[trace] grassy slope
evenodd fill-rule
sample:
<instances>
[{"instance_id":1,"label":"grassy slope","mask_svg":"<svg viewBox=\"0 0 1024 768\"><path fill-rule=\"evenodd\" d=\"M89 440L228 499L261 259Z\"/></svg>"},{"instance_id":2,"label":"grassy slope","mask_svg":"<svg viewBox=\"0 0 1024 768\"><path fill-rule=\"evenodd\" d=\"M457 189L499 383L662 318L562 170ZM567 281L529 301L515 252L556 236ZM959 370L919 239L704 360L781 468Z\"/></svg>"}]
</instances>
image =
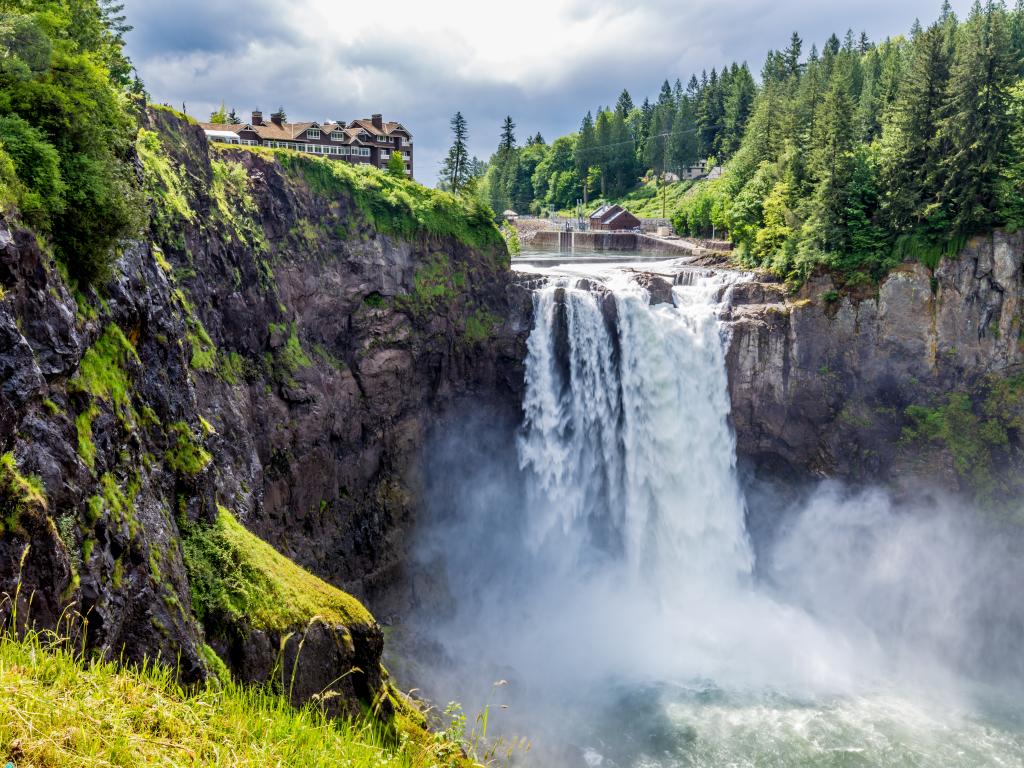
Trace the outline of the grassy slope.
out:
<instances>
[{"instance_id":1,"label":"grassy slope","mask_svg":"<svg viewBox=\"0 0 1024 768\"><path fill-rule=\"evenodd\" d=\"M9 758L19 766L55 767L132 766L348 766L352 768L427 765L437 762L428 745L388 737L381 727L367 723L330 722L314 709L295 710L281 697L258 689L230 684L187 691L176 684L172 672L162 666L128 671L111 662L83 661L63 645L50 645L41 635L33 635L21 641L0 636L0 762Z\"/></svg>"},{"instance_id":2,"label":"grassy slope","mask_svg":"<svg viewBox=\"0 0 1024 768\"><path fill-rule=\"evenodd\" d=\"M622 197L609 199L599 198L588 202L588 212L606 203L618 204L639 218L662 218L662 191L655 182L649 182L640 185ZM671 219L682 198L693 187L694 181L681 181L668 184L665 190L665 217ZM574 215L575 211L561 211L561 215Z\"/></svg>"}]
</instances>

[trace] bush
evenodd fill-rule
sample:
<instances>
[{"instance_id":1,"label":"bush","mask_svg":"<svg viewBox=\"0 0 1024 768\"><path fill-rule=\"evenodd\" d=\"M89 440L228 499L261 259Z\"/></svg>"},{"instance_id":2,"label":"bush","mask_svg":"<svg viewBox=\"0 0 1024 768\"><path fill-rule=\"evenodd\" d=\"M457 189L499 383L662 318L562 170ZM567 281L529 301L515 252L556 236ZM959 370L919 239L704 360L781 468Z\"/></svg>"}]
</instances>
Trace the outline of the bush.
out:
<instances>
[{"instance_id":1,"label":"bush","mask_svg":"<svg viewBox=\"0 0 1024 768\"><path fill-rule=\"evenodd\" d=\"M14 198L22 213L31 224L44 231L50 231L51 221L65 209L65 185L61 174L59 153L47 140L44 134L17 115L6 116L0 118L0 143L12 161L17 178L21 183L21 188Z\"/></svg>"}]
</instances>

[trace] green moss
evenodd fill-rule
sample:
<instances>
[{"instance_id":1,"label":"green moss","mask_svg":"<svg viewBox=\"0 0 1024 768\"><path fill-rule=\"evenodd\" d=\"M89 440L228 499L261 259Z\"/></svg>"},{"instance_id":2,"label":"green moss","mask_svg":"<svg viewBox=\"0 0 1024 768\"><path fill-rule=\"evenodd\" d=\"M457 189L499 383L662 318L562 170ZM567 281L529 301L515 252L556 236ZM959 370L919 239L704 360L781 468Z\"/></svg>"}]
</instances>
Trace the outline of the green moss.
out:
<instances>
[{"instance_id":1,"label":"green moss","mask_svg":"<svg viewBox=\"0 0 1024 768\"><path fill-rule=\"evenodd\" d=\"M427 261L419 266L414 275L413 293L397 297L397 305L416 315L425 315L436 311L441 307L454 301L465 287L467 282L466 272L453 267L448 257L443 254L433 254Z\"/></svg>"},{"instance_id":2,"label":"green moss","mask_svg":"<svg viewBox=\"0 0 1024 768\"><path fill-rule=\"evenodd\" d=\"M213 181L211 190L214 206L212 211L213 219L221 224L230 241L236 238L249 246L259 253L266 253L269 249L264 231L259 224L259 211L250 190L250 182L246 168L242 163L229 159L219 159L215 157L211 159Z\"/></svg>"},{"instance_id":3,"label":"green moss","mask_svg":"<svg viewBox=\"0 0 1024 768\"><path fill-rule=\"evenodd\" d=\"M0 456L0 535L13 533L25 536L23 517L28 514L45 514L48 504L42 483L38 478L24 475L19 472L13 452L8 452Z\"/></svg>"},{"instance_id":4,"label":"green moss","mask_svg":"<svg viewBox=\"0 0 1024 768\"><path fill-rule=\"evenodd\" d=\"M478 309L466 319L463 337L465 341L471 344L478 343L490 338L496 328L500 326L502 321L500 317L483 309Z\"/></svg>"},{"instance_id":5,"label":"green moss","mask_svg":"<svg viewBox=\"0 0 1024 768\"><path fill-rule=\"evenodd\" d=\"M77 416L75 420L76 426L78 454L89 469L93 470L95 466L96 450L92 436L92 428L93 422L100 412L95 403L91 403L86 410Z\"/></svg>"},{"instance_id":6,"label":"green moss","mask_svg":"<svg viewBox=\"0 0 1024 768\"><path fill-rule=\"evenodd\" d=\"M366 625L374 623L372 616L356 599L310 574L244 528L226 508L220 507L216 522L210 526L195 524L186 528L183 549L192 595L192 605L197 617L213 632L226 631L227 624L242 621L257 629L282 631L307 625L314 617L335 625Z\"/></svg>"},{"instance_id":7,"label":"green moss","mask_svg":"<svg viewBox=\"0 0 1024 768\"><path fill-rule=\"evenodd\" d=\"M123 564L122 560L119 556L115 561L112 576L112 584L115 589L120 589L123 583Z\"/></svg>"},{"instance_id":8,"label":"green moss","mask_svg":"<svg viewBox=\"0 0 1024 768\"><path fill-rule=\"evenodd\" d=\"M184 168L173 164L158 133L140 128L136 142L136 149L144 170L144 187L147 195L156 202L156 213L153 223L158 234L167 236L179 228L182 222L193 223L196 219L196 214L189 204L186 188L186 177Z\"/></svg>"},{"instance_id":9,"label":"green moss","mask_svg":"<svg viewBox=\"0 0 1024 768\"><path fill-rule=\"evenodd\" d=\"M292 382L295 373L302 368L308 368L314 364L304 349L297 333L297 325L293 323L270 323L268 330L272 335L286 335L284 344L275 348L270 358L272 378L281 385Z\"/></svg>"},{"instance_id":10,"label":"green moss","mask_svg":"<svg viewBox=\"0 0 1024 768\"><path fill-rule=\"evenodd\" d=\"M186 336L192 350L192 356L190 362L191 367L196 371L210 372L214 371L217 365L217 349L202 323L196 318L191 318L188 323L188 328Z\"/></svg>"},{"instance_id":11,"label":"green moss","mask_svg":"<svg viewBox=\"0 0 1024 768\"><path fill-rule=\"evenodd\" d=\"M997 505L1021 491L1018 471L999 471L1017 465L1022 461L1019 448L1015 447L1020 435L1024 433L1024 374L1007 378L990 376L973 393L959 392L950 394L936 405L929 407L914 405L907 408L905 413L911 423L903 430L901 444L905 450L933 446L948 452L954 468L965 487L975 493L982 502L991 505Z\"/></svg>"},{"instance_id":12,"label":"green moss","mask_svg":"<svg viewBox=\"0 0 1024 768\"><path fill-rule=\"evenodd\" d=\"M131 383L127 369L131 362L140 363L137 352L116 324L110 323L94 345L87 350L81 361L78 371L69 383L69 389L85 393L111 404L123 421L134 420L135 416L131 406Z\"/></svg>"},{"instance_id":13,"label":"green moss","mask_svg":"<svg viewBox=\"0 0 1024 768\"><path fill-rule=\"evenodd\" d=\"M236 385L250 377L252 373L252 365L242 356L235 352L222 353L218 357L218 363L217 374L222 380L231 385Z\"/></svg>"},{"instance_id":14,"label":"green moss","mask_svg":"<svg viewBox=\"0 0 1024 768\"><path fill-rule=\"evenodd\" d=\"M43 405L51 416L55 416L62 415L63 412L59 405L49 398L45 398L43 401Z\"/></svg>"},{"instance_id":15,"label":"green moss","mask_svg":"<svg viewBox=\"0 0 1024 768\"><path fill-rule=\"evenodd\" d=\"M191 427L183 422L177 422L169 425L168 432L174 441L165 455L166 463L171 470L181 475L190 477L198 474L206 468L212 460L212 456L199 442L194 436Z\"/></svg>"},{"instance_id":16,"label":"green moss","mask_svg":"<svg viewBox=\"0 0 1024 768\"><path fill-rule=\"evenodd\" d=\"M130 478L127 483L123 483L110 473L105 473L100 480L102 504L101 508L107 511L110 522L116 525L127 524L130 537L134 538L138 532L139 526L135 511L135 501L140 488L140 482L137 474Z\"/></svg>"},{"instance_id":17,"label":"green moss","mask_svg":"<svg viewBox=\"0 0 1024 768\"><path fill-rule=\"evenodd\" d=\"M363 302L365 306L375 309L385 308L388 303L386 298L378 292L375 291L364 297Z\"/></svg>"}]
</instances>

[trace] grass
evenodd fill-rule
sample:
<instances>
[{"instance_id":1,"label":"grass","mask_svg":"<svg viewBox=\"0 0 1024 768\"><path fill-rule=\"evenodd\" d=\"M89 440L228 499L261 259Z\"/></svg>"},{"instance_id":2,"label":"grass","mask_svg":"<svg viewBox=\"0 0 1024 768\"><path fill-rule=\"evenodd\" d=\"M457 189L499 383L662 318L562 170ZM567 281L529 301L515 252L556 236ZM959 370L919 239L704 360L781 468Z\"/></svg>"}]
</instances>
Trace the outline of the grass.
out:
<instances>
[{"instance_id":1,"label":"grass","mask_svg":"<svg viewBox=\"0 0 1024 768\"><path fill-rule=\"evenodd\" d=\"M190 223L196 221L196 213L189 205L184 168L174 166L158 133L140 128L136 142L136 149L144 170L144 186L146 193L156 204L156 213L154 225L157 232L164 235L174 231L176 223L183 220Z\"/></svg>"},{"instance_id":2,"label":"grass","mask_svg":"<svg viewBox=\"0 0 1024 768\"><path fill-rule=\"evenodd\" d=\"M227 231L229 239L236 237L259 253L266 253L269 249L265 234L258 222L259 210L251 194L249 178L245 166L234 160L211 157L212 183L211 194L214 204L212 212L213 219L221 223Z\"/></svg>"},{"instance_id":3,"label":"grass","mask_svg":"<svg viewBox=\"0 0 1024 768\"><path fill-rule=\"evenodd\" d=\"M189 691L178 684L171 669L148 665L140 669L127 669L95 659L85 660L66 645L47 635L31 633L21 640L0 635L0 759L9 759L17 765L44 768L98 768L102 766L166 766L185 767L232 766L238 768L280 766L374 768L425 766L436 764L431 756L375 721L340 722L327 720L316 708L295 709L283 698L263 689L242 687L227 680Z\"/></svg>"},{"instance_id":4,"label":"grass","mask_svg":"<svg viewBox=\"0 0 1024 768\"><path fill-rule=\"evenodd\" d=\"M45 513L47 509L47 501L44 489L40 480L34 477L27 477L19 471L13 452L8 452L0 456L0 535L23 532L22 525L22 516L28 513Z\"/></svg>"},{"instance_id":5,"label":"grass","mask_svg":"<svg viewBox=\"0 0 1024 768\"><path fill-rule=\"evenodd\" d=\"M185 531L183 550L191 587L193 608L198 618L213 629L222 622L243 620L256 629L285 631L307 625L315 616L332 625L368 625L374 622L373 617L356 599L321 580L300 567L243 527L226 508L220 507L214 525L194 524Z\"/></svg>"},{"instance_id":6,"label":"grass","mask_svg":"<svg viewBox=\"0 0 1024 768\"><path fill-rule=\"evenodd\" d=\"M274 150L275 157L292 177L300 179L316 194L332 199L343 197L350 198L372 227L382 233L405 239L411 239L428 235L454 238L471 247L498 252L503 262L507 261L507 252L502 235L494 223L493 213L475 200L428 188L410 180L397 178L373 167L305 156L288 150Z\"/></svg>"},{"instance_id":7,"label":"grass","mask_svg":"<svg viewBox=\"0 0 1024 768\"><path fill-rule=\"evenodd\" d=\"M111 404L124 422L134 418L131 407L131 384L127 370L130 361L139 362L137 352L116 324L112 323L105 328L103 333L83 356L76 374L69 383L69 388L75 391L83 392Z\"/></svg>"}]
</instances>

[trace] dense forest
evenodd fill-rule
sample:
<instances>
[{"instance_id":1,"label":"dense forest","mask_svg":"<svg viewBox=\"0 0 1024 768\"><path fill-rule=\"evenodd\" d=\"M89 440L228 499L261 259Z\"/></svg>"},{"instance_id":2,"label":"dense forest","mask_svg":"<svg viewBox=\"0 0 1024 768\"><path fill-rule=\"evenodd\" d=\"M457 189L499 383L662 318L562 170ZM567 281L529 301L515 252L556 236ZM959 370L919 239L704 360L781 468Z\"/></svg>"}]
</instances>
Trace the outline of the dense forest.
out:
<instances>
[{"instance_id":1,"label":"dense forest","mask_svg":"<svg viewBox=\"0 0 1024 768\"><path fill-rule=\"evenodd\" d=\"M959 20L946 2L935 22L926 27L916 22L909 34L874 43L864 35L833 36L805 53L803 40L795 32L785 48L768 52L757 85L744 65L734 65L673 88L666 81L656 102L635 107L625 91L615 106L584 117L579 131L546 144L538 137L517 148L510 118L479 187L497 211L509 207L523 211L568 207L585 194L613 198L635 186L641 174L677 170L701 158L725 164L722 178L697 184L673 213L677 231L695 235L728 234L744 262L798 280L823 264L851 283L873 280L909 255L933 263L945 252L954 250L970 235L996 227L1018 228L1024 221L1024 4L1019 0L1012 10L997 0L974 4L966 19Z\"/></svg>"},{"instance_id":2,"label":"dense forest","mask_svg":"<svg viewBox=\"0 0 1024 768\"><path fill-rule=\"evenodd\" d=\"M655 103L646 98L638 107L627 90L623 90L612 108L601 107L583 116L579 131L546 144L540 133L529 138L522 147L517 147L514 121L508 116L502 126L498 150L486 164L476 166L476 174L482 174L478 189L496 212L511 208L521 212L569 208L580 198L617 197L634 187L643 173L679 172L703 159L726 159L740 146L758 89L746 63L732 65L691 76L686 86L677 78L673 86L666 78Z\"/></svg>"}]
</instances>

